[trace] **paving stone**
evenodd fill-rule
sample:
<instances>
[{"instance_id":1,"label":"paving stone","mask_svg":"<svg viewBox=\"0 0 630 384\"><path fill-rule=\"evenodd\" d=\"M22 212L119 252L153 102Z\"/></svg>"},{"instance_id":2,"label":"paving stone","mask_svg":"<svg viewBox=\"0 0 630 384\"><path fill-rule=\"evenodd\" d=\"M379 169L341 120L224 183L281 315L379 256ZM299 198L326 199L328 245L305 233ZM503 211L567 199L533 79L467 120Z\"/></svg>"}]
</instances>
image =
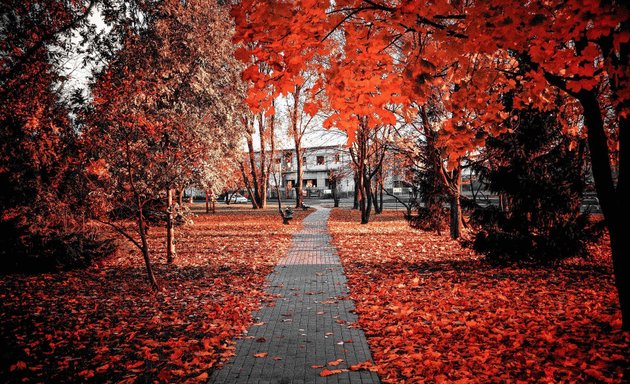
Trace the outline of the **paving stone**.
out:
<instances>
[{"instance_id":1,"label":"paving stone","mask_svg":"<svg viewBox=\"0 0 630 384\"><path fill-rule=\"evenodd\" d=\"M209 383L244 384L304 384L308 383L325 384L381 383L376 373L367 371L347 372L326 377L318 376L323 368L315 369L311 365L324 365L331 360L344 359L342 363L328 369L341 369L371 359L368 345L363 331L349 325L357 320L357 316L353 313L354 303L346 297L349 293L344 272L327 228L330 209L317 207L315 211L303 220L303 229L294 235L290 250L267 278L266 291L277 296L272 306L265 306L253 314L255 320L266 324L258 326L251 326L247 334L248 338L242 338L237 341L235 357L221 369L214 371ZM267 358L255 358L254 354L267 351ZM350 339L352 343L337 344ZM267 341L257 342L262 337ZM282 360L273 360L278 356Z\"/></svg>"}]
</instances>

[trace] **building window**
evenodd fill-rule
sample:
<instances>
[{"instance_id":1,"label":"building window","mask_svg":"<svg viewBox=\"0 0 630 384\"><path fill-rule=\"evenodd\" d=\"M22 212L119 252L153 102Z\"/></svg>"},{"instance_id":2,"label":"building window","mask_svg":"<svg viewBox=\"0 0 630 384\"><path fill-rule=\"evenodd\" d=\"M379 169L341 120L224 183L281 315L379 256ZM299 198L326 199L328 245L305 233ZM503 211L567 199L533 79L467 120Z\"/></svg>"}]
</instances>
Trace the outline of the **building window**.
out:
<instances>
[{"instance_id":1,"label":"building window","mask_svg":"<svg viewBox=\"0 0 630 384\"><path fill-rule=\"evenodd\" d=\"M323 156L317 156L317 165L324 165L325 161L325 157Z\"/></svg>"},{"instance_id":2,"label":"building window","mask_svg":"<svg viewBox=\"0 0 630 384\"><path fill-rule=\"evenodd\" d=\"M278 165L282 164L281 163L281 158L276 158L275 160L275 164Z\"/></svg>"},{"instance_id":3,"label":"building window","mask_svg":"<svg viewBox=\"0 0 630 384\"><path fill-rule=\"evenodd\" d=\"M305 156L303 156L302 161L303 166L306 166L307 162L307 157Z\"/></svg>"},{"instance_id":4,"label":"building window","mask_svg":"<svg viewBox=\"0 0 630 384\"><path fill-rule=\"evenodd\" d=\"M340 163L341 158L339 153L335 154L335 163Z\"/></svg>"}]
</instances>

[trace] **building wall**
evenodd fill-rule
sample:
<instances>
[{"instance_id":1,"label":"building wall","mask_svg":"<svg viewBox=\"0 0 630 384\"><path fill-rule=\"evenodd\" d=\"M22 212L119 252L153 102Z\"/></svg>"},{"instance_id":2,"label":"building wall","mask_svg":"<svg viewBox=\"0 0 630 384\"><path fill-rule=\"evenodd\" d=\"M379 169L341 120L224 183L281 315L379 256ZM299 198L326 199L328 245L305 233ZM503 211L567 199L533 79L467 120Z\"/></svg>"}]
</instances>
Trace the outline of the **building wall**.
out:
<instances>
[{"instance_id":1,"label":"building wall","mask_svg":"<svg viewBox=\"0 0 630 384\"><path fill-rule=\"evenodd\" d=\"M348 148L341 146L325 146L321 147L304 148L302 155L304 159L303 164L303 189L305 194L312 196L324 196L331 188L328 181L330 171L337 172L343 176L338 183L338 189L340 193L354 193L354 177L351 158ZM295 191L293 186L297 179L297 162L294 148L277 151L274 161L274 168L281 192L285 197L295 198ZM384 178L384 187L391 191L394 186L403 187L406 171L403 164L391 163L386 166ZM275 191L274 176L270 176L270 191Z\"/></svg>"},{"instance_id":2,"label":"building wall","mask_svg":"<svg viewBox=\"0 0 630 384\"><path fill-rule=\"evenodd\" d=\"M344 176L338 186L340 192L346 192L353 191L354 187L354 182L352 173L351 160L347 148L336 146L331 146L327 147L322 147L308 148L304 149L302 154L303 160L303 189L316 190L323 192L330 189L329 180L329 172L337 172L343 174ZM280 187L287 189L297 181L297 158L294 150L283 150L278 152L276 159L276 169L280 169L278 180L280 180Z\"/></svg>"}]
</instances>

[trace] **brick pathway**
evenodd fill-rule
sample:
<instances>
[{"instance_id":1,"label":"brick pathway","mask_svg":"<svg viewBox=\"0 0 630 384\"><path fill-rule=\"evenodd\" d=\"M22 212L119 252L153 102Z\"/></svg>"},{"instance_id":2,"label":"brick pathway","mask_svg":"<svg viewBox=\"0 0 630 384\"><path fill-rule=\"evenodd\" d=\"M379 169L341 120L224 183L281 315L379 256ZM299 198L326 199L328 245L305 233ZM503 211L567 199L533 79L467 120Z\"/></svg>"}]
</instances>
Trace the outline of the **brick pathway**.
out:
<instances>
[{"instance_id":1,"label":"brick pathway","mask_svg":"<svg viewBox=\"0 0 630 384\"><path fill-rule=\"evenodd\" d=\"M303 229L294 235L292 247L287 255L267 278L268 292L278 296L274 306L266 306L253 314L256 322L248 331L248 335L237 342L235 358L211 376L210 383L296 384L301 383L380 383L376 374L368 371L345 372L325 377L319 375L324 368L311 368L339 359L344 360L337 366L325 366L330 370L343 368L372 359L363 331L348 325L358 319L353 312L354 304L344 296L348 294L345 276L335 249L331 244L327 226L330 209L318 208L303 220ZM254 357L259 353L267 353L266 357Z\"/></svg>"}]
</instances>

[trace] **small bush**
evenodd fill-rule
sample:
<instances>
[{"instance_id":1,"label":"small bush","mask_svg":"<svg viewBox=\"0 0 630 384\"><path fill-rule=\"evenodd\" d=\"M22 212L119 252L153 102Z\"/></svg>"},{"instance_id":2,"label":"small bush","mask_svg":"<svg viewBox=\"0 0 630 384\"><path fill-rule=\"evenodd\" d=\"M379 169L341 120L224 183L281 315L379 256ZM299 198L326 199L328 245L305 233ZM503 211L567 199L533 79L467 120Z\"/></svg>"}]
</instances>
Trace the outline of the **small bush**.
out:
<instances>
[{"instance_id":1,"label":"small bush","mask_svg":"<svg viewBox=\"0 0 630 384\"><path fill-rule=\"evenodd\" d=\"M417 213L408 217L407 220L410 226L415 229L420 229L426 231L436 231L440 232L446 228L448 224L448 209L444 208L439 212L418 206L416 209Z\"/></svg>"},{"instance_id":2,"label":"small bush","mask_svg":"<svg viewBox=\"0 0 630 384\"><path fill-rule=\"evenodd\" d=\"M515 230L515 226L497 209L486 209L485 212L476 211L473 217L474 222L478 224L482 223L483 228L476 235L472 247L478 252L484 254L492 261L512 261L551 262L568 257L585 255L586 244L596 238L598 232L596 228L589 226L588 215L581 215L570 221L559 223L548 231L531 231Z\"/></svg>"},{"instance_id":3,"label":"small bush","mask_svg":"<svg viewBox=\"0 0 630 384\"><path fill-rule=\"evenodd\" d=\"M89 266L92 262L110 255L116 251L117 245L113 238L106 237L94 230L85 228L45 233L38 231L33 232L14 221L5 221L0 224L0 231L4 234L0 242L0 267L3 272L40 272L81 268Z\"/></svg>"}]
</instances>

